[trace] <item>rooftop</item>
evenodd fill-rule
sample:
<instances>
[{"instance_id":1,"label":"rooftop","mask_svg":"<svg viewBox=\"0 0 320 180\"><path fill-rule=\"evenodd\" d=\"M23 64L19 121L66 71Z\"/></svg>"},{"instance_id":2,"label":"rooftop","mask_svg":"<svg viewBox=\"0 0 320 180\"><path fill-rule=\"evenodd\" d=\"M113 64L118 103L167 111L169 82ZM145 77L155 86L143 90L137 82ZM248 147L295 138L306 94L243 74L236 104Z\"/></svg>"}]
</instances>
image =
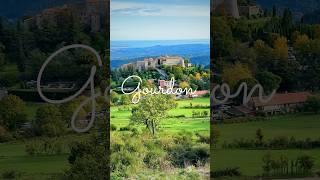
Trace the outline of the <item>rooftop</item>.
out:
<instances>
[{"instance_id":1,"label":"rooftop","mask_svg":"<svg viewBox=\"0 0 320 180\"><path fill-rule=\"evenodd\" d=\"M258 97L254 97L252 98L253 102L256 107L261 106L271 106L276 105L291 104L300 103L304 103L311 94L308 92L299 92L297 93L293 93L275 94L273 97L269 102L265 103L260 102L259 98Z\"/></svg>"}]
</instances>

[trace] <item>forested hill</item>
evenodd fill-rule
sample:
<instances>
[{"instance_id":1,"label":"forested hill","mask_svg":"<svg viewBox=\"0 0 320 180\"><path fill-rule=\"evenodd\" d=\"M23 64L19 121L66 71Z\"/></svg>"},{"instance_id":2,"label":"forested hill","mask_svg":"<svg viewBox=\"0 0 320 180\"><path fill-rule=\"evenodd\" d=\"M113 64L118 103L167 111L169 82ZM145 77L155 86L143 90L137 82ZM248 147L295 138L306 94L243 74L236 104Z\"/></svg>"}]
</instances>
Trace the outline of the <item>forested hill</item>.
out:
<instances>
[{"instance_id":1,"label":"forested hill","mask_svg":"<svg viewBox=\"0 0 320 180\"><path fill-rule=\"evenodd\" d=\"M280 9L289 8L296 12L303 13L303 14L312 12L320 8L320 0L256 0L258 4L262 6L264 8L272 8L273 6L274 5Z\"/></svg>"},{"instance_id":2,"label":"forested hill","mask_svg":"<svg viewBox=\"0 0 320 180\"><path fill-rule=\"evenodd\" d=\"M1 0L0 3L0 16L3 16L9 19L16 19L26 15L32 15L37 13L44 9L51 7L59 6L68 3L83 1L84 0Z\"/></svg>"}]
</instances>

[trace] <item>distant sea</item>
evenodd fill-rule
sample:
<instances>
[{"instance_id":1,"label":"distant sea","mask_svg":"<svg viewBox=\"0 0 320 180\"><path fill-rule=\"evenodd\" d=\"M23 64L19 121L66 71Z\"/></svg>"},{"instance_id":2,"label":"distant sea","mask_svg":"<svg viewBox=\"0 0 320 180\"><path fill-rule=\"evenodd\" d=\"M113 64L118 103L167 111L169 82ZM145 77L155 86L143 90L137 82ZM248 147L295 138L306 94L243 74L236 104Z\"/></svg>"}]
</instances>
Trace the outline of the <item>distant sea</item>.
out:
<instances>
[{"instance_id":1,"label":"distant sea","mask_svg":"<svg viewBox=\"0 0 320 180\"><path fill-rule=\"evenodd\" d=\"M152 40L148 40L144 41L111 41L111 45L110 49L111 53L110 56L112 69L120 66L123 64L135 61L142 59L146 57L152 57L164 55L175 55L184 57L190 59L192 63L197 64L208 65L210 61L210 40Z\"/></svg>"}]
</instances>

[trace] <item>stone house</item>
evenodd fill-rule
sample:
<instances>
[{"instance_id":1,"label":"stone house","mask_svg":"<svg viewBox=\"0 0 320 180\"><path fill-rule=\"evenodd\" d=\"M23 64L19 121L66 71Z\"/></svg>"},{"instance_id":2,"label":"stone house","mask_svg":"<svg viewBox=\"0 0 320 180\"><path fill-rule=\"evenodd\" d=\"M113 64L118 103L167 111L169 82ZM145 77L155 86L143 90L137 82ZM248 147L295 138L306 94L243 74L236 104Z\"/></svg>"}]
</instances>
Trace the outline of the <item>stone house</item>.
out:
<instances>
[{"instance_id":1,"label":"stone house","mask_svg":"<svg viewBox=\"0 0 320 180\"><path fill-rule=\"evenodd\" d=\"M308 97L312 95L308 92L300 92L296 93L293 93L275 94L271 100L269 102L265 103L261 102L258 97L254 97L250 99L249 106L250 106L257 112L261 112L272 115L274 114L287 113L294 112L298 109L296 108L302 107L305 102L306 102Z\"/></svg>"}]
</instances>

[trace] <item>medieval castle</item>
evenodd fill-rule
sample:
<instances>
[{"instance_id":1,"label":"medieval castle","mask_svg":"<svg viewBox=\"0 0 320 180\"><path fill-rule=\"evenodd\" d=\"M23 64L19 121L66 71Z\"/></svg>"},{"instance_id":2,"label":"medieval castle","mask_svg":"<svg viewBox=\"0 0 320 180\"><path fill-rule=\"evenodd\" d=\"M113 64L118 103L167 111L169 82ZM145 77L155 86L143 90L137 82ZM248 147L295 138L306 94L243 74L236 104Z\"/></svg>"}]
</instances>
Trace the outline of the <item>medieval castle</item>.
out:
<instances>
[{"instance_id":1,"label":"medieval castle","mask_svg":"<svg viewBox=\"0 0 320 180\"><path fill-rule=\"evenodd\" d=\"M178 56L160 56L162 57L152 58L147 58L141 61L137 61L132 63L125 64L120 67L123 70L127 70L131 68L131 69L139 71L146 70L150 70L155 69L163 65L165 66L169 66L178 65L184 67L185 67L185 63L183 58Z\"/></svg>"}]
</instances>

